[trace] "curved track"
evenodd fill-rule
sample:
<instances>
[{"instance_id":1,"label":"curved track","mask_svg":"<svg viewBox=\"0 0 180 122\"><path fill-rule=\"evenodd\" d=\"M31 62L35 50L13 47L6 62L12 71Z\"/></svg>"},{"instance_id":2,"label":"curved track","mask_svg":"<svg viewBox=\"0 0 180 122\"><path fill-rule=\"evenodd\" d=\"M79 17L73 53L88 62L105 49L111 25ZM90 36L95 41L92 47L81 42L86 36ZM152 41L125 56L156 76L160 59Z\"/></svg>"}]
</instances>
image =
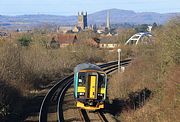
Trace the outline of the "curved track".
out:
<instances>
[{"instance_id":1,"label":"curved track","mask_svg":"<svg viewBox=\"0 0 180 122\"><path fill-rule=\"evenodd\" d=\"M62 122L64 121L63 111L62 109L62 105L65 93L69 87L70 87L73 82L73 74L71 74L71 75L67 77L60 81L51 88L44 98L43 102L42 102L39 114L39 122L55 121ZM105 64L99 65L104 71L108 74L118 69L117 61L113 61ZM100 112L97 113L101 121L106 122L105 116L103 116L102 112L98 111ZM129 59L121 61L121 66L124 66L128 64L131 60L132 59ZM86 116L82 116L85 117L84 121L87 121L87 117ZM55 113L56 113L56 115L52 115L52 111ZM86 114L81 114L84 115ZM82 113L84 113L83 111ZM52 117L50 116L54 116ZM53 118L53 120L51 119Z\"/></svg>"},{"instance_id":2,"label":"curved track","mask_svg":"<svg viewBox=\"0 0 180 122\"><path fill-rule=\"evenodd\" d=\"M85 122L90 122L91 119L90 118L88 115L88 112L86 110L80 109L79 108L80 117L81 115L81 120ZM100 110L94 113L94 114L98 115L96 117L96 121L107 122L108 122L108 121L102 112ZM93 117L93 119L94 119L94 118Z\"/></svg>"}]
</instances>

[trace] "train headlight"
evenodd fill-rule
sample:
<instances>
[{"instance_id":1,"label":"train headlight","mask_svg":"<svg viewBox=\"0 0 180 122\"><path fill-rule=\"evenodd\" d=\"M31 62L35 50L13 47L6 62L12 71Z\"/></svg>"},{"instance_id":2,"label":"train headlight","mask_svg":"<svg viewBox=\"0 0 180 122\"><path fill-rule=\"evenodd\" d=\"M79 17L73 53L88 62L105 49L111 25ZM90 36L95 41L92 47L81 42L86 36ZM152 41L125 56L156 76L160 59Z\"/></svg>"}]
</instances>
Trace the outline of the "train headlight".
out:
<instances>
[{"instance_id":1,"label":"train headlight","mask_svg":"<svg viewBox=\"0 0 180 122\"><path fill-rule=\"evenodd\" d=\"M98 93L98 96L102 96L103 98L104 94Z\"/></svg>"},{"instance_id":2,"label":"train headlight","mask_svg":"<svg viewBox=\"0 0 180 122\"><path fill-rule=\"evenodd\" d=\"M78 94L81 96L85 95L85 93L81 92Z\"/></svg>"}]
</instances>

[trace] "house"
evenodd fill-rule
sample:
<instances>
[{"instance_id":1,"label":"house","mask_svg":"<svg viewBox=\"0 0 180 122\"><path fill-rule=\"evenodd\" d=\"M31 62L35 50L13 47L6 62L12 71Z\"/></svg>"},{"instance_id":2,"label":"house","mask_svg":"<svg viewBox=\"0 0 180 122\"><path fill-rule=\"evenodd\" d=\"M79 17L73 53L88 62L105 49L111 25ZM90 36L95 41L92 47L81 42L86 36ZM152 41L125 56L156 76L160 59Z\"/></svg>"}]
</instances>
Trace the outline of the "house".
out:
<instances>
[{"instance_id":1,"label":"house","mask_svg":"<svg viewBox=\"0 0 180 122\"><path fill-rule=\"evenodd\" d=\"M9 35L5 32L0 32L0 37L7 37Z\"/></svg>"},{"instance_id":2,"label":"house","mask_svg":"<svg viewBox=\"0 0 180 122\"><path fill-rule=\"evenodd\" d=\"M76 44L86 45L94 47L99 47L100 41L100 39L96 38L88 38L90 39L86 39L78 42Z\"/></svg>"},{"instance_id":3,"label":"house","mask_svg":"<svg viewBox=\"0 0 180 122\"><path fill-rule=\"evenodd\" d=\"M113 35L113 34L109 32L106 36L108 37L112 37Z\"/></svg>"},{"instance_id":4,"label":"house","mask_svg":"<svg viewBox=\"0 0 180 122\"><path fill-rule=\"evenodd\" d=\"M77 42L78 41L77 36L74 34L59 34L58 33L57 38L58 43L59 41L60 47L65 47L70 45L74 45L76 41Z\"/></svg>"},{"instance_id":5,"label":"house","mask_svg":"<svg viewBox=\"0 0 180 122\"><path fill-rule=\"evenodd\" d=\"M101 38L101 40L99 46L100 48L113 49L118 47L119 46L121 45L117 43L118 42L113 41L108 38Z\"/></svg>"},{"instance_id":6,"label":"house","mask_svg":"<svg viewBox=\"0 0 180 122\"><path fill-rule=\"evenodd\" d=\"M77 26L76 25L72 31L75 33L77 33L81 31L81 28Z\"/></svg>"},{"instance_id":7,"label":"house","mask_svg":"<svg viewBox=\"0 0 180 122\"><path fill-rule=\"evenodd\" d=\"M72 27L70 26L60 26L62 27L58 27L57 32L61 32L65 34L65 33L69 33L72 32Z\"/></svg>"}]
</instances>

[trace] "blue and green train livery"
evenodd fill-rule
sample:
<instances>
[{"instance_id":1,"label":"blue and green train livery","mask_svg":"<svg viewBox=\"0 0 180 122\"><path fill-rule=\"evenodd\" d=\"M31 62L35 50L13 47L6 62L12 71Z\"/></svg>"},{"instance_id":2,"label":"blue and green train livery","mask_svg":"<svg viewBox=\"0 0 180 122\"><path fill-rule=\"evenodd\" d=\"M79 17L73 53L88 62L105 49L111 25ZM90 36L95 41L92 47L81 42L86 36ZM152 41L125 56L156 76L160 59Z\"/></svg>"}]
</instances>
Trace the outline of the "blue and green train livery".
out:
<instances>
[{"instance_id":1,"label":"blue and green train livery","mask_svg":"<svg viewBox=\"0 0 180 122\"><path fill-rule=\"evenodd\" d=\"M105 72L99 67L97 65L91 64L87 64L83 63L85 64L80 64L75 67L74 72L74 94L76 101L76 106L83 109L90 110L97 110L103 108L104 108L104 103L106 99L107 89L107 76Z\"/></svg>"}]
</instances>

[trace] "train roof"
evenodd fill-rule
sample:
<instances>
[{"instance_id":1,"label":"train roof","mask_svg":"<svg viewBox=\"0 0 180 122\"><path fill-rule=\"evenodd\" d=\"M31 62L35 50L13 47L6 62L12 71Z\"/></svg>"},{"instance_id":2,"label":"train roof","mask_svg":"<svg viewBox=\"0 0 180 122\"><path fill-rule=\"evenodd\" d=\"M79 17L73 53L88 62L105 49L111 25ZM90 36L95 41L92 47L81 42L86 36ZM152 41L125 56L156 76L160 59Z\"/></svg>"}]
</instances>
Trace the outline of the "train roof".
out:
<instances>
[{"instance_id":1,"label":"train roof","mask_svg":"<svg viewBox=\"0 0 180 122\"><path fill-rule=\"evenodd\" d=\"M76 73L80 71L81 70L89 69L92 70L97 70L102 71L102 69L98 66L94 64L88 63L85 63L77 65L74 69L74 73Z\"/></svg>"}]
</instances>

